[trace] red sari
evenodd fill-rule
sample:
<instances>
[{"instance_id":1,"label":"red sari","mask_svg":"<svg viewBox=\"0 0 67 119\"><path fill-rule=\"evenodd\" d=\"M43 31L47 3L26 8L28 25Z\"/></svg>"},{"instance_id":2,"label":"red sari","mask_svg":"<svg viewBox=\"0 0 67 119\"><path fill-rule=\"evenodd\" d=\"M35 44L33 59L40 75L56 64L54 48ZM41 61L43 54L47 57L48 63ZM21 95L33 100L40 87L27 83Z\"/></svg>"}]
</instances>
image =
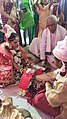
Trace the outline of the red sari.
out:
<instances>
[{"instance_id":1,"label":"red sari","mask_svg":"<svg viewBox=\"0 0 67 119\"><path fill-rule=\"evenodd\" d=\"M12 59L12 54L9 49L8 50L5 46L5 42L1 44L0 45L0 84L8 85L9 84L14 82L13 72Z\"/></svg>"}]
</instances>

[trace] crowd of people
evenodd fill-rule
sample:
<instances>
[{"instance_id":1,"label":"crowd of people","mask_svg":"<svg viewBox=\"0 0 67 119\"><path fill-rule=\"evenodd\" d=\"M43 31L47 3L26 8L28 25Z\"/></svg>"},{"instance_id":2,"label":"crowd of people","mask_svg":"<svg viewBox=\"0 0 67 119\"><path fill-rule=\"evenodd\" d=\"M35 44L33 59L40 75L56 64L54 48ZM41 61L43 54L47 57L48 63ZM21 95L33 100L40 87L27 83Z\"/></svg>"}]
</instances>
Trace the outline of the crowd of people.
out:
<instances>
[{"instance_id":1,"label":"crowd of people","mask_svg":"<svg viewBox=\"0 0 67 119\"><path fill-rule=\"evenodd\" d=\"M28 102L34 106L38 108L45 113L47 112L49 114L55 119L66 119L67 117L67 88L67 11L66 13L67 5L67 0L56 0L58 1L52 0L23 0L0 0L0 11L2 22L2 24L0 24L0 83L3 87L12 84L17 82L15 81L19 81L19 86L21 94L27 96ZM35 61L34 63L32 57L28 57L23 47L27 45L26 37L29 37L29 52L36 57L37 57L42 67L46 67L44 68L50 67L50 71L42 71L44 70L40 68L37 70L32 70L33 65L35 65ZM32 119L31 115L28 113L29 115L24 119ZM27 113L27 110L25 110L25 113ZM19 119L22 119L22 115L20 116L21 118ZM26 89L24 89L25 87L26 85Z\"/></svg>"}]
</instances>

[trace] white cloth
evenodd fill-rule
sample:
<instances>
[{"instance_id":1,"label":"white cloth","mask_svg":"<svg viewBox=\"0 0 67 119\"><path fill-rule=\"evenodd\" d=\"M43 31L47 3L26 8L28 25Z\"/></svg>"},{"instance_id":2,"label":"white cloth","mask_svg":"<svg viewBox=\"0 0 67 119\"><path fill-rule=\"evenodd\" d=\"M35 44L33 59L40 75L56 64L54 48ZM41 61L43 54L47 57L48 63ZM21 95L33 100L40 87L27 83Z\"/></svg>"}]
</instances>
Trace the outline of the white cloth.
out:
<instances>
[{"instance_id":1,"label":"white cloth","mask_svg":"<svg viewBox=\"0 0 67 119\"><path fill-rule=\"evenodd\" d=\"M11 34L12 33L16 33L16 32L10 25L6 24L5 23L4 29L6 33L5 34L6 38L9 38Z\"/></svg>"},{"instance_id":2,"label":"white cloth","mask_svg":"<svg viewBox=\"0 0 67 119\"><path fill-rule=\"evenodd\" d=\"M53 38L52 40L53 37L51 38L50 36L51 34L48 28L47 28L43 31L42 38L40 42L40 57L41 61L43 59L45 59L45 52L52 52L53 48L57 45L57 41L63 40L67 33L66 29L59 25L57 25L57 28L54 34L51 35L54 35L54 40ZM52 44L51 42L52 41Z\"/></svg>"},{"instance_id":3,"label":"white cloth","mask_svg":"<svg viewBox=\"0 0 67 119\"><path fill-rule=\"evenodd\" d=\"M53 53L55 57L62 61L63 61L67 62L67 36L65 36L64 40L60 41L58 41L56 46L53 50Z\"/></svg>"},{"instance_id":4,"label":"white cloth","mask_svg":"<svg viewBox=\"0 0 67 119\"><path fill-rule=\"evenodd\" d=\"M38 57L40 57L41 61L43 59L45 59L45 52L48 51L46 52L51 52L53 50L57 43L57 41L63 40L67 33L66 29L59 25L57 25L57 29L55 33L53 34L51 34L48 28L47 28L43 31L42 38L41 39L37 38L34 38L31 43L29 49L30 52ZM50 36L52 35L52 37Z\"/></svg>"},{"instance_id":5,"label":"white cloth","mask_svg":"<svg viewBox=\"0 0 67 119\"><path fill-rule=\"evenodd\" d=\"M29 50L32 54L38 57L40 56L40 39L36 37L36 38L33 39L30 45Z\"/></svg>"},{"instance_id":6,"label":"white cloth","mask_svg":"<svg viewBox=\"0 0 67 119\"><path fill-rule=\"evenodd\" d=\"M43 31L42 38L41 39L37 38L34 38L30 45L29 50L31 53L38 57L40 57L41 60L45 60L46 54L45 56L45 52L51 52L52 54L52 51L55 47L56 46L58 41L65 39L64 38L67 34L67 33L66 29L59 25L57 25L57 29L56 29L55 33L51 34L53 33L50 33L49 29L47 28ZM47 60L52 67L55 68L56 68L56 64L55 66L56 62L54 58L53 54L51 55L47 55Z\"/></svg>"},{"instance_id":7,"label":"white cloth","mask_svg":"<svg viewBox=\"0 0 67 119\"><path fill-rule=\"evenodd\" d=\"M62 70L58 69L54 71L55 72L51 73L51 75L50 74L49 72L49 76L51 76L54 75L53 76L55 75L53 73L56 73L55 74L56 78L55 76L56 79L53 84L53 89L51 85L52 84L46 83L46 93L45 93L47 100L52 107L59 107L60 105L60 114L56 117L54 118L57 119L67 119L67 73L66 75L62 77L60 74L60 71Z\"/></svg>"}]
</instances>

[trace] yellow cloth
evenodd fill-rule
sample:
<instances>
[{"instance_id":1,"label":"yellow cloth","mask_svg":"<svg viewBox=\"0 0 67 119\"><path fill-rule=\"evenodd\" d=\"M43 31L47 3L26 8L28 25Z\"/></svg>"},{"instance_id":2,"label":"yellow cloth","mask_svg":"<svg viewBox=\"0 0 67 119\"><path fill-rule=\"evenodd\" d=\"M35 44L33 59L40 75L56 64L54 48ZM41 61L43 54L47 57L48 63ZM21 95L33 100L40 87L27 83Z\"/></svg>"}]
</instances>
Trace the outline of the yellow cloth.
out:
<instances>
[{"instance_id":1,"label":"yellow cloth","mask_svg":"<svg viewBox=\"0 0 67 119\"><path fill-rule=\"evenodd\" d=\"M2 106L0 108L0 118L13 119L24 119L23 115L22 117L21 114L21 110L20 112L21 109L14 106L13 106L12 102L12 98L8 98L4 97L3 99L2 97Z\"/></svg>"},{"instance_id":2,"label":"yellow cloth","mask_svg":"<svg viewBox=\"0 0 67 119\"><path fill-rule=\"evenodd\" d=\"M54 85L53 88L51 87L50 83L47 82L46 85L46 93L45 94L47 99L49 103L52 107L56 107L60 106L61 107L60 110L61 114L56 117L56 119L67 119L67 73L64 77L60 76L59 71L60 70L56 70L56 71L52 73L58 74L56 75L56 79L53 84Z\"/></svg>"}]
</instances>

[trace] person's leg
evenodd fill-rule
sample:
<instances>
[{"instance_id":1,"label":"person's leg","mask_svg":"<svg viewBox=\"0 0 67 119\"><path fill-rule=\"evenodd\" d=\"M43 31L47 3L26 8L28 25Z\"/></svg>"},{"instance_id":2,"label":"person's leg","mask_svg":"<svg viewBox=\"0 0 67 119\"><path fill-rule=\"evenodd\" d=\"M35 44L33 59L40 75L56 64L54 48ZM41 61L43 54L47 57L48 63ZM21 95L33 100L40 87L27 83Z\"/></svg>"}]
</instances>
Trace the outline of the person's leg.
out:
<instances>
[{"instance_id":1,"label":"person's leg","mask_svg":"<svg viewBox=\"0 0 67 119\"><path fill-rule=\"evenodd\" d=\"M32 41L34 37L35 31L34 26L30 27L32 28L28 28L28 32L29 40L29 46Z\"/></svg>"},{"instance_id":2,"label":"person's leg","mask_svg":"<svg viewBox=\"0 0 67 119\"><path fill-rule=\"evenodd\" d=\"M34 38L31 43L29 47L29 51L34 55L37 57L39 57L40 53L40 39L38 38Z\"/></svg>"},{"instance_id":3,"label":"person's leg","mask_svg":"<svg viewBox=\"0 0 67 119\"><path fill-rule=\"evenodd\" d=\"M19 37L19 42L22 47L22 40L20 30L19 24L20 23L16 22L15 28L14 28L17 33Z\"/></svg>"},{"instance_id":4,"label":"person's leg","mask_svg":"<svg viewBox=\"0 0 67 119\"><path fill-rule=\"evenodd\" d=\"M26 45L26 29L24 29L24 37L25 47Z\"/></svg>"},{"instance_id":5,"label":"person's leg","mask_svg":"<svg viewBox=\"0 0 67 119\"><path fill-rule=\"evenodd\" d=\"M28 34L29 40L29 44L30 46L32 35L32 28L28 28Z\"/></svg>"},{"instance_id":6,"label":"person's leg","mask_svg":"<svg viewBox=\"0 0 67 119\"><path fill-rule=\"evenodd\" d=\"M20 29L21 37L22 42L22 46L26 45L25 44L24 39L24 30L22 29Z\"/></svg>"},{"instance_id":7,"label":"person's leg","mask_svg":"<svg viewBox=\"0 0 67 119\"><path fill-rule=\"evenodd\" d=\"M60 108L58 107L56 108L55 106L55 108L50 106L45 96L45 91L42 92L42 90L40 93L36 94L33 100L33 105L40 109L40 110L49 114L54 117L58 115L60 112Z\"/></svg>"}]
</instances>

